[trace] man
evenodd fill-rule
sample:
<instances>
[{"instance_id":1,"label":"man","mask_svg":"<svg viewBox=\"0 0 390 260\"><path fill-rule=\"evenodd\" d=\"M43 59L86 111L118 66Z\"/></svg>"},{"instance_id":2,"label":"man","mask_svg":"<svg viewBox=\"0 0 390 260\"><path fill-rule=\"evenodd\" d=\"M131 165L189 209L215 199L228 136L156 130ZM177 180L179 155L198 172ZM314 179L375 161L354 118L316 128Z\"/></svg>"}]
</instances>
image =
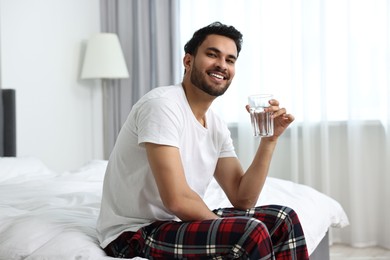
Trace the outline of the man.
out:
<instances>
[{"instance_id":1,"label":"man","mask_svg":"<svg viewBox=\"0 0 390 260\"><path fill-rule=\"evenodd\" d=\"M242 34L234 28L217 22L198 30L186 45L183 63L185 70L182 84L156 88L140 99L134 106L119 135L108 164L104 183L102 203L97 229L100 242L108 255L116 257L131 257L138 256L155 259L308 259L304 236L298 217L292 209L274 205L254 208L265 181L274 149L278 138L295 118L280 107L278 100L271 100L267 111L272 111L274 120L274 136L262 139L251 166L244 172L236 156L228 128L209 108L215 98L223 94L229 87L235 74L235 65L241 49ZM210 210L202 199L209 183L214 176L235 208Z\"/></svg>"}]
</instances>

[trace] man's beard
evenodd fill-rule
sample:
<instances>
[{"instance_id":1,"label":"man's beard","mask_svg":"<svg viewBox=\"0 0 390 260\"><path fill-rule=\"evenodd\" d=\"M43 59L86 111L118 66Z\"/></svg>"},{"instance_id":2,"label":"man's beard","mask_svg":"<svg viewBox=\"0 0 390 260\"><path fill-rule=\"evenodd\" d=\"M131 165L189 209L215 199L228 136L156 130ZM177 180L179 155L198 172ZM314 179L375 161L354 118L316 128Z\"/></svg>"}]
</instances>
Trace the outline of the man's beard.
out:
<instances>
[{"instance_id":1,"label":"man's beard","mask_svg":"<svg viewBox=\"0 0 390 260\"><path fill-rule=\"evenodd\" d=\"M221 88L217 88L207 84L204 75L199 71L195 65L194 65L191 72L190 79L192 84L198 88L202 90L208 94L217 97L223 95L231 84L231 81L227 81L225 87Z\"/></svg>"}]
</instances>

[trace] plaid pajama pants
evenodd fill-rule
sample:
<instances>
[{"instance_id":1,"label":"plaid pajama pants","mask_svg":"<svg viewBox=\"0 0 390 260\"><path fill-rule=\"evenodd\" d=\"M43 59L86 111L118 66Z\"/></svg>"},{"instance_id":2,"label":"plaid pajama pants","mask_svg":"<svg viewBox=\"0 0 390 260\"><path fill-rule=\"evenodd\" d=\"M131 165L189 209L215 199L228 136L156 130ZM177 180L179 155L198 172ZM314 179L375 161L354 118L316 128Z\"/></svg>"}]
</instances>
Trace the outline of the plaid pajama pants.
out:
<instances>
[{"instance_id":1,"label":"plaid pajama pants","mask_svg":"<svg viewBox=\"0 0 390 260\"><path fill-rule=\"evenodd\" d=\"M121 258L129 258L138 256L150 259L289 259L300 260L309 259L304 236L297 214L291 208L275 205L267 205L246 210L239 210L232 208L225 208L213 210L221 219L185 222L167 221L158 221L135 232L124 232L104 249L109 256Z\"/></svg>"}]
</instances>

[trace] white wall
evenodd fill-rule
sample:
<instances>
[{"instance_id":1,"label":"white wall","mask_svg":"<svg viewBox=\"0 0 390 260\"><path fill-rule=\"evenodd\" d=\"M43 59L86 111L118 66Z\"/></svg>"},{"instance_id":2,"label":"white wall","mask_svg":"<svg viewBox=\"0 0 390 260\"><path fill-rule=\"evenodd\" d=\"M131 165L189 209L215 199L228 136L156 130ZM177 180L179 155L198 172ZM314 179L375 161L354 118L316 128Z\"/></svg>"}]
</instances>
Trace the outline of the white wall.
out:
<instances>
[{"instance_id":1,"label":"white wall","mask_svg":"<svg viewBox=\"0 0 390 260\"><path fill-rule=\"evenodd\" d=\"M100 82L91 80L80 80L79 77L86 41L92 34L100 31L100 17L99 0L0 0L1 80L1 88L16 88L17 102L17 156L36 156L52 169L56 171L73 170L93 159L103 159L102 100Z\"/></svg>"}]
</instances>

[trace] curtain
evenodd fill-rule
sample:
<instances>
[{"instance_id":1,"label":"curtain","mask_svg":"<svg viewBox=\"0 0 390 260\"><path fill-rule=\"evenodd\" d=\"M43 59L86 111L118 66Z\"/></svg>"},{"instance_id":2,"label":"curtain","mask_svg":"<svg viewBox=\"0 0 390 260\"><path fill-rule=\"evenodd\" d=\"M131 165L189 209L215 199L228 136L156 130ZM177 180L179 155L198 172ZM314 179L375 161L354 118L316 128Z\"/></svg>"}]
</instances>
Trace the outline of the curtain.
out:
<instances>
[{"instance_id":1,"label":"curtain","mask_svg":"<svg viewBox=\"0 0 390 260\"><path fill-rule=\"evenodd\" d=\"M180 53L177 40L179 31L178 20L178 2L174 0L101 0L101 24L103 32L116 33L120 40L130 75L129 79L109 80L104 88L104 124L106 128L104 132L104 142L105 158L107 159L115 143L116 138L134 103L149 90L158 86L179 83L181 70L179 57Z\"/></svg>"},{"instance_id":2,"label":"curtain","mask_svg":"<svg viewBox=\"0 0 390 260\"><path fill-rule=\"evenodd\" d=\"M376 245L390 248L390 193L387 187L390 182L390 0L281 0L277 1L255 0L236 1L232 0L187 0L180 3L181 46L187 41L195 30L217 20L234 26L244 34L243 48L236 65L236 76L228 91L214 102L213 107L230 125L238 155L244 167L248 166L260 141L251 135L249 116L244 108L249 94L272 93L290 113L295 114L296 120L280 139L271 165L270 176L286 179L308 185L339 201L349 216L350 226L343 229L331 229L332 242L341 242L360 247Z\"/></svg>"}]
</instances>

